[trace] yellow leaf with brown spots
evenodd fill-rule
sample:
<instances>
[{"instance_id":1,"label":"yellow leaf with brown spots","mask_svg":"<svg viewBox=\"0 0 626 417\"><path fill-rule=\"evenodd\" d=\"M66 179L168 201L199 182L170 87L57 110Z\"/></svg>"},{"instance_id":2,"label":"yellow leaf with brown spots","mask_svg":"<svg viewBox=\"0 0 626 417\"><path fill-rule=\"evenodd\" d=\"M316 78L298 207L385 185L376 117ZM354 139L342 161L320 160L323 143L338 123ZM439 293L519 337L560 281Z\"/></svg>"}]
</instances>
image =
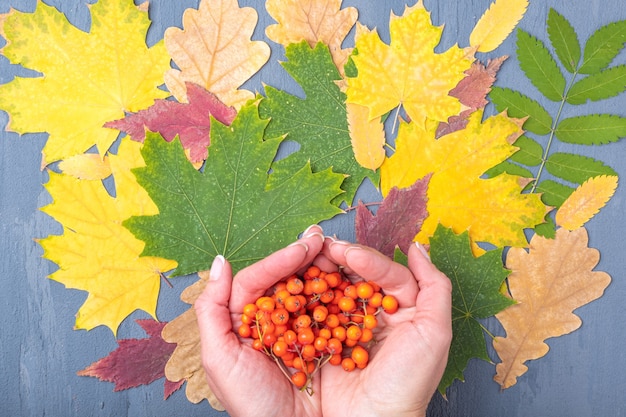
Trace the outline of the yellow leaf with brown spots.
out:
<instances>
[{"instance_id":1,"label":"yellow leaf with brown spots","mask_svg":"<svg viewBox=\"0 0 626 417\"><path fill-rule=\"evenodd\" d=\"M611 198L615 192L618 184L618 176L602 175L596 177L592 177L579 186L565 201L558 210L555 217L556 224L569 230L574 230L581 227L595 215Z\"/></svg>"}]
</instances>

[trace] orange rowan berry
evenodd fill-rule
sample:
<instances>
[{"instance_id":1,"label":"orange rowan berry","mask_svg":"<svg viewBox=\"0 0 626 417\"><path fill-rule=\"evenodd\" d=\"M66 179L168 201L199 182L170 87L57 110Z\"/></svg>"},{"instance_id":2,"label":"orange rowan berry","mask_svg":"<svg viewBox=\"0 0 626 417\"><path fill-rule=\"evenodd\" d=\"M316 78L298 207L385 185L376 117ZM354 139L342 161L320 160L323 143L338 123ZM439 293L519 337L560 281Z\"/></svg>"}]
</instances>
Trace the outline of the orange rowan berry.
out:
<instances>
[{"instance_id":1,"label":"orange rowan berry","mask_svg":"<svg viewBox=\"0 0 626 417\"><path fill-rule=\"evenodd\" d=\"M335 314L328 314L325 321L326 326L327 326L332 329L333 328L337 327L340 324L338 316Z\"/></svg>"},{"instance_id":2,"label":"orange rowan berry","mask_svg":"<svg viewBox=\"0 0 626 417\"><path fill-rule=\"evenodd\" d=\"M327 289L327 290L321 293L320 292L319 298L320 302L325 303L323 304L328 304L332 302L335 294L333 290Z\"/></svg>"},{"instance_id":3,"label":"orange rowan berry","mask_svg":"<svg viewBox=\"0 0 626 417\"><path fill-rule=\"evenodd\" d=\"M382 300L382 304L381 304L383 308L386 313L391 314L395 313L398 309L399 307L398 302L396 298L390 295L385 295Z\"/></svg>"},{"instance_id":4,"label":"orange rowan berry","mask_svg":"<svg viewBox=\"0 0 626 417\"><path fill-rule=\"evenodd\" d=\"M320 294L324 292L328 289L328 284L326 280L318 277L311 279L311 285L313 292L313 293Z\"/></svg>"},{"instance_id":5,"label":"orange rowan berry","mask_svg":"<svg viewBox=\"0 0 626 417\"><path fill-rule=\"evenodd\" d=\"M255 321L254 317L251 317L245 314L243 314L242 313L241 318L242 323L250 325L251 324Z\"/></svg>"},{"instance_id":6,"label":"orange rowan berry","mask_svg":"<svg viewBox=\"0 0 626 417\"><path fill-rule=\"evenodd\" d=\"M284 332L283 336L286 343L291 346L292 345L297 341L297 335L295 331L291 330L288 330Z\"/></svg>"},{"instance_id":7,"label":"orange rowan berry","mask_svg":"<svg viewBox=\"0 0 626 417\"><path fill-rule=\"evenodd\" d=\"M369 298L368 302L368 306L370 306L374 308L377 308L381 306L383 297L382 293L378 292L376 292Z\"/></svg>"},{"instance_id":8,"label":"orange rowan berry","mask_svg":"<svg viewBox=\"0 0 626 417\"><path fill-rule=\"evenodd\" d=\"M328 310L325 306L321 305L318 305L313 311L313 312L312 316L314 321L320 323L325 321L328 315Z\"/></svg>"},{"instance_id":9,"label":"orange rowan berry","mask_svg":"<svg viewBox=\"0 0 626 417\"><path fill-rule=\"evenodd\" d=\"M285 288L274 293L274 297L273 297L278 305L283 306L284 306L285 299L291 295Z\"/></svg>"},{"instance_id":10,"label":"orange rowan berry","mask_svg":"<svg viewBox=\"0 0 626 417\"><path fill-rule=\"evenodd\" d=\"M312 321L310 316L305 314L296 318L293 322L293 329L297 332L305 328L310 328Z\"/></svg>"},{"instance_id":11,"label":"orange rowan berry","mask_svg":"<svg viewBox=\"0 0 626 417\"><path fill-rule=\"evenodd\" d=\"M332 337L334 338L329 339L327 345L327 351L332 355L341 353L343 349L343 345L341 341L336 338Z\"/></svg>"},{"instance_id":12,"label":"orange rowan berry","mask_svg":"<svg viewBox=\"0 0 626 417\"><path fill-rule=\"evenodd\" d=\"M315 336L311 328L307 327L302 329L298 332L297 333L298 342L302 344L303 345L311 344L314 342Z\"/></svg>"},{"instance_id":13,"label":"orange rowan berry","mask_svg":"<svg viewBox=\"0 0 626 417\"><path fill-rule=\"evenodd\" d=\"M256 302L255 303L259 310L266 312L270 312L274 310L275 306L275 300L272 298L268 296L265 296L258 298Z\"/></svg>"},{"instance_id":14,"label":"orange rowan berry","mask_svg":"<svg viewBox=\"0 0 626 417\"><path fill-rule=\"evenodd\" d=\"M344 296L349 297L355 300L358 298L356 287L354 284L350 284L352 285L349 285L343 290Z\"/></svg>"},{"instance_id":15,"label":"orange rowan berry","mask_svg":"<svg viewBox=\"0 0 626 417\"><path fill-rule=\"evenodd\" d=\"M372 330L368 328L364 328L363 330L362 328L362 334L360 340L359 338L359 342L364 343L366 343L372 340L373 338L373 334Z\"/></svg>"},{"instance_id":16,"label":"orange rowan berry","mask_svg":"<svg viewBox=\"0 0 626 417\"><path fill-rule=\"evenodd\" d=\"M347 347L352 347L358 344L359 341L358 340L350 339L346 338L343 342L344 346Z\"/></svg>"},{"instance_id":17,"label":"orange rowan berry","mask_svg":"<svg viewBox=\"0 0 626 417\"><path fill-rule=\"evenodd\" d=\"M368 314L363 317L363 324L364 328L370 329L374 329L377 325L378 321L375 315L371 314Z\"/></svg>"},{"instance_id":18,"label":"orange rowan berry","mask_svg":"<svg viewBox=\"0 0 626 417\"><path fill-rule=\"evenodd\" d=\"M288 347L287 343L283 340L277 340L272 346L272 352L278 357L283 357L288 351Z\"/></svg>"},{"instance_id":19,"label":"orange rowan berry","mask_svg":"<svg viewBox=\"0 0 626 417\"><path fill-rule=\"evenodd\" d=\"M351 339L357 341L359 340L362 334L362 331L360 327L356 325L352 325L346 329L346 337L347 339Z\"/></svg>"},{"instance_id":20,"label":"orange rowan berry","mask_svg":"<svg viewBox=\"0 0 626 417\"><path fill-rule=\"evenodd\" d=\"M285 301L284 306L287 311L291 313L294 313L298 311L304 307L303 303L302 303L300 298L296 295L291 295L285 299Z\"/></svg>"},{"instance_id":21,"label":"orange rowan berry","mask_svg":"<svg viewBox=\"0 0 626 417\"><path fill-rule=\"evenodd\" d=\"M286 324L289 320L289 313L286 309L282 308L279 308L274 310L271 314L271 319L274 324L278 325L282 324Z\"/></svg>"},{"instance_id":22,"label":"orange rowan berry","mask_svg":"<svg viewBox=\"0 0 626 417\"><path fill-rule=\"evenodd\" d=\"M258 308L255 304L251 303L244 305L243 311L243 315L245 315L249 317L254 319L258 310Z\"/></svg>"},{"instance_id":23,"label":"orange rowan berry","mask_svg":"<svg viewBox=\"0 0 626 417\"><path fill-rule=\"evenodd\" d=\"M301 354L303 358L303 359L308 360L315 358L317 351L314 345L315 344L308 344L303 346L302 345Z\"/></svg>"},{"instance_id":24,"label":"orange rowan berry","mask_svg":"<svg viewBox=\"0 0 626 417\"><path fill-rule=\"evenodd\" d=\"M264 348L263 342L259 339L254 339L252 343L253 350L254 349L260 351L262 351Z\"/></svg>"},{"instance_id":25,"label":"orange rowan berry","mask_svg":"<svg viewBox=\"0 0 626 417\"><path fill-rule=\"evenodd\" d=\"M312 265L308 267L304 275L309 277L312 278L316 278L320 276L321 271L319 267L314 265Z\"/></svg>"},{"instance_id":26,"label":"orange rowan berry","mask_svg":"<svg viewBox=\"0 0 626 417\"><path fill-rule=\"evenodd\" d=\"M354 299L348 296L342 296L338 303L339 308L344 312L351 312L356 309L356 304Z\"/></svg>"},{"instance_id":27,"label":"orange rowan berry","mask_svg":"<svg viewBox=\"0 0 626 417\"><path fill-rule=\"evenodd\" d=\"M362 282L358 283L356 287L356 292L359 298L366 299L367 299L371 298L374 293L374 289L371 284L367 283L369 282Z\"/></svg>"},{"instance_id":28,"label":"orange rowan berry","mask_svg":"<svg viewBox=\"0 0 626 417\"><path fill-rule=\"evenodd\" d=\"M333 338L335 338L340 341L344 341L346 338L346 329L343 327L339 326L334 328L331 331Z\"/></svg>"},{"instance_id":29,"label":"orange rowan berry","mask_svg":"<svg viewBox=\"0 0 626 417\"><path fill-rule=\"evenodd\" d=\"M341 282L342 280L341 276L339 272L331 272L333 273L328 273L324 278L328 284L329 288L334 288L338 286Z\"/></svg>"},{"instance_id":30,"label":"orange rowan berry","mask_svg":"<svg viewBox=\"0 0 626 417\"><path fill-rule=\"evenodd\" d=\"M303 283L303 289L302 294L309 296L313 294L314 294L314 290L312 282L312 280L305 280Z\"/></svg>"},{"instance_id":31,"label":"orange rowan berry","mask_svg":"<svg viewBox=\"0 0 626 417\"><path fill-rule=\"evenodd\" d=\"M330 339L332 336L331 330L328 328L323 328L319 330L319 332L318 336L326 339Z\"/></svg>"},{"instance_id":32,"label":"orange rowan berry","mask_svg":"<svg viewBox=\"0 0 626 417\"><path fill-rule=\"evenodd\" d=\"M303 291L304 287L304 284L302 280L295 276L289 278L286 283L286 288L289 293L293 295L299 294Z\"/></svg>"},{"instance_id":33,"label":"orange rowan berry","mask_svg":"<svg viewBox=\"0 0 626 417\"><path fill-rule=\"evenodd\" d=\"M239 326L238 331L239 336L243 337L244 338L248 338L251 336L252 332L250 325L245 323L243 323Z\"/></svg>"},{"instance_id":34,"label":"orange rowan berry","mask_svg":"<svg viewBox=\"0 0 626 417\"><path fill-rule=\"evenodd\" d=\"M342 368L346 371L349 372L353 371L356 367L356 363L355 362L352 358L348 357L342 359L341 364Z\"/></svg>"},{"instance_id":35,"label":"orange rowan berry","mask_svg":"<svg viewBox=\"0 0 626 417\"><path fill-rule=\"evenodd\" d=\"M369 358L369 354L367 350L361 346L359 345L355 345L357 346L354 346L351 353L351 357L357 365L364 365L368 363Z\"/></svg>"},{"instance_id":36,"label":"orange rowan berry","mask_svg":"<svg viewBox=\"0 0 626 417\"><path fill-rule=\"evenodd\" d=\"M341 364L342 358L341 354L340 353L336 353L331 355L328 361L331 365L335 365L336 366Z\"/></svg>"},{"instance_id":37,"label":"orange rowan berry","mask_svg":"<svg viewBox=\"0 0 626 417\"><path fill-rule=\"evenodd\" d=\"M269 347L273 345L277 340L277 336L273 333L264 333L263 336L262 341L265 346Z\"/></svg>"},{"instance_id":38,"label":"orange rowan berry","mask_svg":"<svg viewBox=\"0 0 626 417\"><path fill-rule=\"evenodd\" d=\"M325 351L328 343L328 338L325 338L321 336L318 336L314 341L313 345L316 350L320 352L321 352Z\"/></svg>"},{"instance_id":39,"label":"orange rowan berry","mask_svg":"<svg viewBox=\"0 0 626 417\"><path fill-rule=\"evenodd\" d=\"M300 371L297 372L296 372L291 376L291 380L294 385L299 388L301 388L305 386L307 382L307 376L304 372Z\"/></svg>"}]
</instances>

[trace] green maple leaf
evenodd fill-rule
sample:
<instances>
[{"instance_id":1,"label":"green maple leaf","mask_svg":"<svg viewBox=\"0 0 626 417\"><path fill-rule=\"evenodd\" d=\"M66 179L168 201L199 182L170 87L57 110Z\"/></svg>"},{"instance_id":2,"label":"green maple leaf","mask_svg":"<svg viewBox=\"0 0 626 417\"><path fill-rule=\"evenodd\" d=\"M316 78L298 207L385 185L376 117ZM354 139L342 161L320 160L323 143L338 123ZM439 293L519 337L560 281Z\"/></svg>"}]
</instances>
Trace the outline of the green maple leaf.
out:
<instances>
[{"instance_id":1,"label":"green maple leaf","mask_svg":"<svg viewBox=\"0 0 626 417\"><path fill-rule=\"evenodd\" d=\"M279 181L286 177L293 169L309 161L314 172L331 168L336 172L348 175L341 187L347 192L341 195L339 203L344 200L351 205L357 189L365 177L370 177L373 183L378 184L378 174L359 165L354 156L350 139L346 113L345 94L341 92L336 83L341 77L333 62L327 46L319 42L313 49L305 42L288 45L285 52L288 60L282 64L289 74L300 84L307 98L302 99L267 85L266 96L259 104L259 113L262 118L270 120L266 133L269 138L287 135L287 139L296 142L300 145L300 149L283 159L276 161L272 167L275 171L274 181Z\"/></svg>"},{"instance_id":2,"label":"green maple leaf","mask_svg":"<svg viewBox=\"0 0 626 417\"><path fill-rule=\"evenodd\" d=\"M509 271L503 268L501 248L487 252L478 258L473 257L469 236L467 232L457 235L450 229L439 225L430 241L430 250L432 262L451 279L453 285L452 300L452 321L453 337L447 366L438 389L443 395L446 389L456 379L463 380L463 372L471 358L479 358L489 361L482 325L478 320L490 317L512 304L512 300L501 294L499 290Z\"/></svg>"},{"instance_id":3,"label":"green maple leaf","mask_svg":"<svg viewBox=\"0 0 626 417\"><path fill-rule=\"evenodd\" d=\"M215 120L211 121L211 146L203 173L195 170L186 157L178 139L167 144L158 134L148 134L142 152L147 166L134 170L137 180L147 191L159 209L159 215L132 217L123 224L146 244L143 255L154 256L165 256L178 262L178 267L172 275L183 275L208 269L214 257L219 254L223 255L231 262L234 272L263 258L291 242L309 225L332 217L342 211L329 202L341 192L340 185L344 177L327 170L313 174L307 163L295 170L283 181L275 181L268 187L268 171L283 137L264 140L264 131L268 122L259 118L256 104L250 103L242 108L230 127L224 126Z\"/></svg>"}]
</instances>

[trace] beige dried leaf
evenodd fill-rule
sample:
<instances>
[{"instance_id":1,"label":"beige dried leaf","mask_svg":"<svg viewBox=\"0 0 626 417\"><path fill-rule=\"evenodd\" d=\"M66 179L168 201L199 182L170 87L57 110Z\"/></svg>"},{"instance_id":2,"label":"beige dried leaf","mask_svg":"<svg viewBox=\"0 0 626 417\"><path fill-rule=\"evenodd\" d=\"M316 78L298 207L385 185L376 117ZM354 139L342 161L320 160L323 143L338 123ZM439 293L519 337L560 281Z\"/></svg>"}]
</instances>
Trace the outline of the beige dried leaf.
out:
<instances>
[{"instance_id":1,"label":"beige dried leaf","mask_svg":"<svg viewBox=\"0 0 626 417\"><path fill-rule=\"evenodd\" d=\"M519 377L527 371L526 361L540 358L548 352L549 348L544 340L567 334L579 328L582 322L572 311L602 296L611 279L607 273L593 270L599 260L599 251L588 247L588 235L586 229L582 228L572 231L561 228L557 230L555 239L549 239L536 235L531 239L529 252L521 248L511 248L507 255L506 266L513 271L508 279L510 292L517 303L496 315L507 333L507 337L495 337L493 344L502 362L496 365L496 374L494 378L504 389L514 385Z\"/></svg>"},{"instance_id":2,"label":"beige dried leaf","mask_svg":"<svg viewBox=\"0 0 626 417\"><path fill-rule=\"evenodd\" d=\"M166 325L162 332L162 338L169 343L176 343L177 345L165 368L165 375L168 380L176 382L177 381L186 380L186 396L191 403L199 403L205 398L214 409L224 411L223 407L209 387L206 374L202 365L199 331L194 308L192 307ZM203 291L208 281L209 275L208 270L198 273L200 279L182 292L181 300L192 305Z\"/></svg>"},{"instance_id":3,"label":"beige dried leaf","mask_svg":"<svg viewBox=\"0 0 626 417\"><path fill-rule=\"evenodd\" d=\"M341 10L342 0L267 0L266 5L267 12L279 23L266 27L266 34L272 41L286 46L292 43L298 43L304 40L313 48L320 41L328 46L335 64L343 75L343 68L351 52L351 49L342 49L342 43L349 32L356 23L358 16L358 10L352 6Z\"/></svg>"},{"instance_id":4,"label":"beige dried leaf","mask_svg":"<svg viewBox=\"0 0 626 417\"><path fill-rule=\"evenodd\" d=\"M270 48L265 42L250 40L258 20L257 12L251 7L239 8L237 0L202 0L198 9L187 9L183 16L183 30L173 27L167 29L164 36L166 49L180 70L172 69L165 74L165 82L170 92L181 102L187 102L185 82L191 82L200 85L220 98L225 104L239 108L247 101L255 96L252 92L238 88L253 75L269 60Z\"/></svg>"},{"instance_id":5,"label":"beige dried leaf","mask_svg":"<svg viewBox=\"0 0 626 417\"><path fill-rule=\"evenodd\" d=\"M578 187L567 199L560 207L556 213L555 220L558 225L569 230L574 230L581 227L595 215L611 198L614 194L618 184L618 176L602 175L589 179Z\"/></svg>"}]
</instances>

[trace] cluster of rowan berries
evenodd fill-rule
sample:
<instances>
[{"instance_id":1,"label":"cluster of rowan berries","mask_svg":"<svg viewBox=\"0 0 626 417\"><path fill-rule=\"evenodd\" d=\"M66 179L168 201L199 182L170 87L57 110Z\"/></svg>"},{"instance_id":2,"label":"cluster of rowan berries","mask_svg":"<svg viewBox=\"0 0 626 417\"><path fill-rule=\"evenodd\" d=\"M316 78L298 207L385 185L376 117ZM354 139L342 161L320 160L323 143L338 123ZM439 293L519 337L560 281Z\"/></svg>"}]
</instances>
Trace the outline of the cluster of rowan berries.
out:
<instances>
[{"instance_id":1,"label":"cluster of rowan berries","mask_svg":"<svg viewBox=\"0 0 626 417\"><path fill-rule=\"evenodd\" d=\"M302 276L293 275L275 284L269 292L244 308L238 333L242 338L253 338L252 346L275 360L283 372L297 388L310 390L312 376L325 364L340 366L346 371L365 368L369 359L369 347L374 341L373 329L379 324L377 316L382 310L391 315L398 310L398 303L394 296L383 294L380 287L372 282L360 281L354 284L338 272L326 273L316 266L310 266Z\"/></svg>"}]
</instances>

